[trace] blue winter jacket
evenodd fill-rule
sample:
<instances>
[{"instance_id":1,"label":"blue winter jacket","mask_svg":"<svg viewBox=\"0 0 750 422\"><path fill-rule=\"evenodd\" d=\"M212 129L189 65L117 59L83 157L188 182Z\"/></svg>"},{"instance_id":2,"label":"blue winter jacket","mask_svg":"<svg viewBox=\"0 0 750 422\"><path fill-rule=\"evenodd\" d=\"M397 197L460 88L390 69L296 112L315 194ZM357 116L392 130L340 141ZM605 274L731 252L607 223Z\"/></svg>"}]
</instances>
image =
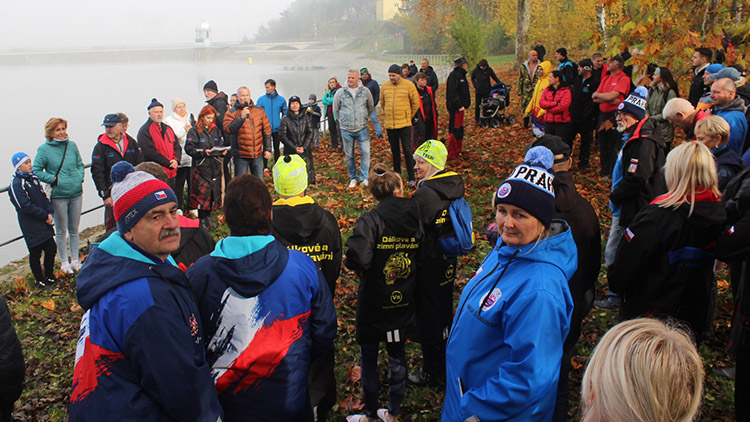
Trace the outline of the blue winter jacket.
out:
<instances>
[{"instance_id":1,"label":"blue winter jacket","mask_svg":"<svg viewBox=\"0 0 750 422\"><path fill-rule=\"evenodd\" d=\"M552 225L553 235L537 244L533 243L517 248L501 245L492 250L462 292L449 337L446 356L447 368L446 392L441 421L551 421L555 404L563 344L568 334L573 305L567 282L577 269L577 250L570 230L563 220L554 220Z\"/></svg>"},{"instance_id":2,"label":"blue winter jacket","mask_svg":"<svg viewBox=\"0 0 750 422\"><path fill-rule=\"evenodd\" d=\"M184 275L171 258L166 263L148 255L123 239L120 233L116 232L92 249L77 279L77 300L85 310L78 339L69 416L70 422L83 421L217 421L223 415L206 361L197 305Z\"/></svg>"},{"instance_id":3,"label":"blue winter jacket","mask_svg":"<svg viewBox=\"0 0 750 422\"><path fill-rule=\"evenodd\" d=\"M307 384L310 361L331 347L336 333L336 315L332 297L325 279L311 258L299 251L289 249L269 235L240 237L232 236L219 241L211 254L200 259L189 269L188 275L195 284L207 340L208 360L227 422L240 421L292 421L313 420Z\"/></svg>"},{"instance_id":4,"label":"blue winter jacket","mask_svg":"<svg viewBox=\"0 0 750 422\"><path fill-rule=\"evenodd\" d=\"M257 101L255 105L263 108L269 121L271 124L272 132L278 132L281 120L282 117L286 115L287 111L287 105L286 100L275 91L273 92L275 93L262 95Z\"/></svg>"},{"instance_id":5,"label":"blue winter jacket","mask_svg":"<svg viewBox=\"0 0 750 422\"><path fill-rule=\"evenodd\" d=\"M26 244L29 249L42 244L54 236L54 230L52 226L46 223L47 217L53 213L53 208L44 191L38 178L31 173L16 171L8 191L9 197L17 212L18 221Z\"/></svg>"},{"instance_id":6,"label":"blue winter jacket","mask_svg":"<svg viewBox=\"0 0 750 422\"><path fill-rule=\"evenodd\" d=\"M713 110L714 114L723 118L730 125L730 134L728 142L729 147L741 156L745 150L744 145L748 128L748 121L746 115L746 109L742 97L736 97L735 99L721 107L714 105Z\"/></svg>"}]
</instances>

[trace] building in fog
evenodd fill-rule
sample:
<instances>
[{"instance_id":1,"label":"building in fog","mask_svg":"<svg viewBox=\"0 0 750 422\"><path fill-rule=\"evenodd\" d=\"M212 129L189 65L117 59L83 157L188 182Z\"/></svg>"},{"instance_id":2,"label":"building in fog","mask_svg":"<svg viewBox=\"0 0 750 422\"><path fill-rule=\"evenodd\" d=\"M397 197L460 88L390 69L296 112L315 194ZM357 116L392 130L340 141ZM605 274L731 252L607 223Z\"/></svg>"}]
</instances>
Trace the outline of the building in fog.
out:
<instances>
[{"instance_id":1,"label":"building in fog","mask_svg":"<svg viewBox=\"0 0 750 422\"><path fill-rule=\"evenodd\" d=\"M202 21L195 29L195 42L196 46L206 46L206 47L211 45L211 35L212 29L210 24L206 21Z\"/></svg>"},{"instance_id":2,"label":"building in fog","mask_svg":"<svg viewBox=\"0 0 750 422\"><path fill-rule=\"evenodd\" d=\"M378 20L383 21L392 20L399 12L399 8L402 7L402 0L376 0L376 16Z\"/></svg>"}]
</instances>

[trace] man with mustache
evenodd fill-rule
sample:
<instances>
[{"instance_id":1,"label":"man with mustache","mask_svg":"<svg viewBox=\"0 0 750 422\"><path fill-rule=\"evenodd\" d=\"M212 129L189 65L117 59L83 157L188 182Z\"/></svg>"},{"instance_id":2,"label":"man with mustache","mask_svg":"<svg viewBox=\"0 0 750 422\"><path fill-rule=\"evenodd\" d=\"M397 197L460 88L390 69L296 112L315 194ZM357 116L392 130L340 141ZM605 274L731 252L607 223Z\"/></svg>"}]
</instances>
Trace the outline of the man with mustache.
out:
<instances>
[{"instance_id":1,"label":"man with mustache","mask_svg":"<svg viewBox=\"0 0 750 422\"><path fill-rule=\"evenodd\" d=\"M206 360L198 308L192 286L170 256L180 243L176 196L167 184L142 171L136 171L130 163L122 161L113 166L111 174L113 207L118 230L101 243L93 247L78 277L77 298L84 311L78 340L69 417L71 421L158 420L203 421L220 421L223 416Z\"/></svg>"},{"instance_id":2,"label":"man with mustache","mask_svg":"<svg viewBox=\"0 0 750 422\"><path fill-rule=\"evenodd\" d=\"M656 197L666 192L666 183L662 169L665 163L666 145L661 135L661 129L656 121L648 118L645 108L647 92L645 87L637 87L617 108L615 115L617 132L622 135L623 143L614 164L612 174L612 190L610 196L610 206L612 213L612 221L609 235L605 250L605 263L609 273L615 257L616 251L625 230L639 211ZM608 291L607 299L595 301L594 305L599 308L609 309L619 307L620 298Z\"/></svg>"}]
</instances>

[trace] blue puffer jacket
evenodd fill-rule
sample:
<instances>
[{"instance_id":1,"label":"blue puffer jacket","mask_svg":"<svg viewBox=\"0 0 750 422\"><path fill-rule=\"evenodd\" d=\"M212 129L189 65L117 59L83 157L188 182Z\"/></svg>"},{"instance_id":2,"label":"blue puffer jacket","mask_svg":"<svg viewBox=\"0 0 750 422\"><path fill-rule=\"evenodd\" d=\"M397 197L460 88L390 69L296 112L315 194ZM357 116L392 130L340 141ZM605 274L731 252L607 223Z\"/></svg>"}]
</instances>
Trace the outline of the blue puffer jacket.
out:
<instances>
[{"instance_id":1,"label":"blue puffer jacket","mask_svg":"<svg viewBox=\"0 0 750 422\"><path fill-rule=\"evenodd\" d=\"M310 361L331 347L336 333L336 315L331 293L323 276L311 258L301 252L289 249L270 236L231 237L219 241L213 253L198 260L187 273L194 283L206 332L208 359L225 416L225 421L290 421L313 420L307 384Z\"/></svg>"},{"instance_id":2,"label":"blue puffer jacket","mask_svg":"<svg viewBox=\"0 0 750 422\"><path fill-rule=\"evenodd\" d=\"M570 230L563 220L555 220L552 224L553 235L537 244L533 243L517 248L501 245L490 252L462 293L447 345L447 383L441 421L481 420L485 421L551 421L554 410L563 344L568 333L573 304L567 281L577 270L577 250Z\"/></svg>"},{"instance_id":3,"label":"blue puffer jacket","mask_svg":"<svg viewBox=\"0 0 750 422\"><path fill-rule=\"evenodd\" d=\"M42 244L55 235L52 226L46 223L47 217L53 213L53 207L47 198L37 177L30 173L24 173L16 171L8 192L10 199L16 209L19 223L27 247L31 248Z\"/></svg>"},{"instance_id":4,"label":"blue puffer jacket","mask_svg":"<svg viewBox=\"0 0 750 422\"><path fill-rule=\"evenodd\" d=\"M278 132L281 120L282 117L286 115L287 111L287 105L286 100L275 91L273 92L275 93L262 95L256 102L256 106L263 108L271 125L272 132Z\"/></svg>"},{"instance_id":5,"label":"blue puffer jacket","mask_svg":"<svg viewBox=\"0 0 750 422\"><path fill-rule=\"evenodd\" d=\"M171 258L164 262L149 256L124 240L116 231L92 250L78 277L77 300L86 311L82 319L77 348L68 421L180 421L215 422L223 415L206 361L197 305L184 275Z\"/></svg>"},{"instance_id":6,"label":"blue puffer jacket","mask_svg":"<svg viewBox=\"0 0 750 422\"><path fill-rule=\"evenodd\" d=\"M339 122L341 129L351 132L358 131L368 126L369 116L374 108L374 104L372 96L369 90L360 83L354 97L346 87L340 89L335 93L332 106L335 119Z\"/></svg>"}]
</instances>

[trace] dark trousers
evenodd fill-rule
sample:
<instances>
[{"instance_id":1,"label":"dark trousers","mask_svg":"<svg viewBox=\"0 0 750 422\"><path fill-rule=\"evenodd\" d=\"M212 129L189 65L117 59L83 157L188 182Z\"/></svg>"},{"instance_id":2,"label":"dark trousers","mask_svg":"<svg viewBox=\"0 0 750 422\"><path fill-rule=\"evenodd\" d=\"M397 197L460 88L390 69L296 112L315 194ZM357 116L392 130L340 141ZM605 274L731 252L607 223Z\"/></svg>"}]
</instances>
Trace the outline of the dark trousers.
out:
<instances>
[{"instance_id":1,"label":"dark trousers","mask_svg":"<svg viewBox=\"0 0 750 422\"><path fill-rule=\"evenodd\" d=\"M563 123L552 123L544 122L544 128L545 134L559 136L562 140L564 142L570 146L572 151L573 142L575 135L574 128L571 122Z\"/></svg>"},{"instance_id":2,"label":"dark trousers","mask_svg":"<svg viewBox=\"0 0 750 422\"><path fill-rule=\"evenodd\" d=\"M178 167L175 179L175 189L174 189L177 199L178 208L183 209L187 208L186 204L183 204L183 201L185 186L187 184L188 193L190 191L191 181L191 167Z\"/></svg>"},{"instance_id":3,"label":"dark trousers","mask_svg":"<svg viewBox=\"0 0 750 422\"><path fill-rule=\"evenodd\" d=\"M271 137L272 135L272 141L274 152L274 163L279 159L280 155L280 138L278 130L277 132L272 132ZM264 164L264 168L268 168L267 162L265 163Z\"/></svg>"},{"instance_id":4,"label":"dark trousers","mask_svg":"<svg viewBox=\"0 0 750 422\"><path fill-rule=\"evenodd\" d=\"M617 146L622 143L621 139L621 135L616 129L616 122L614 117L615 113L600 113L597 122L597 141L599 148L600 159L601 165L600 174L611 177L613 165L619 152ZM611 124L611 128L606 127Z\"/></svg>"},{"instance_id":5,"label":"dark trousers","mask_svg":"<svg viewBox=\"0 0 750 422\"><path fill-rule=\"evenodd\" d=\"M11 380L3 379L3 383L8 383L0 387L0 422L10 422L13 420L11 416L15 401L17 401L21 394L23 389L23 371L20 378L21 382L17 383L15 379Z\"/></svg>"},{"instance_id":6,"label":"dark trousers","mask_svg":"<svg viewBox=\"0 0 750 422\"><path fill-rule=\"evenodd\" d=\"M327 121L328 121L329 132L330 140L330 144L331 148L339 148L339 139L338 126L337 122L332 118L334 117L329 117Z\"/></svg>"},{"instance_id":7,"label":"dark trousers","mask_svg":"<svg viewBox=\"0 0 750 422\"><path fill-rule=\"evenodd\" d=\"M48 240L41 244L31 248L28 248L29 252L29 262L32 273L37 281L44 281L48 278L53 278L54 274L54 261L56 254L57 246L53 236L48 239ZM41 263L41 256L43 251L44 253L44 272Z\"/></svg>"},{"instance_id":8,"label":"dark trousers","mask_svg":"<svg viewBox=\"0 0 750 422\"><path fill-rule=\"evenodd\" d=\"M113 206L109 206L105 205L104 207L105 221L105 231L106 231L116 226L116 221L114 217L113 208Z\"/></svg>"},{"instance_id":9,"label":"dark trousers","mask_svg":"<svg viewBox=\"0 0 750 422\"><path fill-rule=\"evenodd\" d=\"M432 380L439 381L445 381L446 375L446 361L445 357L446 349L446 340L436 344L428 344L422 343L421 348L423 356L423 371L430 376Z\"/></svg>"},{"instance_id":10,"label":"dark trousers","mask_svg":"<svg viewBox=\"0 0 750 422\"><path fill-rule=\"evenodd\" d=\"M313 153L311 149L307 148L302 154L299 154L301 158L305 161L308 179L308 184L312 185L316 184L315 168L314 165Z\"/></svg>"},{"instance_id":11,"label":"dark trousers","mask_svg":"<svg viewBox=\"0 0 750 422\"><path fill-rule=\"evenodd\" d=\"M405 392L407 375L405 348L405 342L386 343L386 349L388 356L389 367L388 376L389 404L388 411L393 417L398 416ZM361 380L365 403L366 415L370 418L377 420L377 411L379 407L379 391L380 387L378 369L378 359L379 343L360 345L362 358L361 369Z\"/></svg>"},{"instance_id":12,"label":"dark trousers","mask_svg":"<svg viewBox=\"0 0 750 422\"><path fill-rule=\"evenodd\" d=\"M396 173L401 174L401 155L400 148L403 149L403 153L409 182L415 180L414 173L414 169L415 163L412 155L411 144L411 126L398 129L387 129L388 140L390 144L392 154L393 168Z\"/></svg>"},{"instance_id":13,"label":"dark trousers","mask_svg":"<svg viewBox=\"0 0 750 422\"><path fill-rule=\"evenodd\" d=\"M735 412L737 421L750 421L750 401L747 399L750 398L750 328L746 324L743 328L744 332L738 344L736 352L736 366L735 389ZM745 292L745 295L750 295L750 293Z\"/></svg>"},{"instance_id":14,"label":"dark trousers","mask_svg":"<svg viewBox=\"0 0 750 422\"><path fill-rule=\"evenodd\" d=\"M582 119L573 121L573 138L576 134L580 134L580 139L581 139L579 151L578 168L581 169L588 167L590 159L590 153L593 140L594 122L592 117Z\"/></svg>"},{"instance_id":15,"label":"dark trousers","mask_svg":"<svg viewBox=\"0 0 750 422\"><path fill-rule=\"evenodd\" d=\"M334 371L335 361L335 351L332 346L329 350L311 362L308 380L308 387L310 394L311 404L313 408L317 407L317 421L325 422L330 411L336 403L336 383Z\"/></svg>"},{"instance_id":16,"label":"dark trousers","mask_svg":"<svg viewBox=\"0 0 750 422\"><path fill-rule=\"evenodd\" d=\"M224 186L228 185L232 178L232 173L231 168L232 158L231 151L226 155L222 158L222 164L224 179Z\"/></svg>"},{"instance_id":17,"label":"dark trousers","mask_svg":"<svg viewBox=\"0 0 750 422\"><path fill-rule=\"evenodd\" d=\"M415 152L418 147L426 140L426 127L425 123L421 118L417 122L412 125L412 132L411 136L412 140L411 147L411 153Z\"/></svg>"}]
</instances>

